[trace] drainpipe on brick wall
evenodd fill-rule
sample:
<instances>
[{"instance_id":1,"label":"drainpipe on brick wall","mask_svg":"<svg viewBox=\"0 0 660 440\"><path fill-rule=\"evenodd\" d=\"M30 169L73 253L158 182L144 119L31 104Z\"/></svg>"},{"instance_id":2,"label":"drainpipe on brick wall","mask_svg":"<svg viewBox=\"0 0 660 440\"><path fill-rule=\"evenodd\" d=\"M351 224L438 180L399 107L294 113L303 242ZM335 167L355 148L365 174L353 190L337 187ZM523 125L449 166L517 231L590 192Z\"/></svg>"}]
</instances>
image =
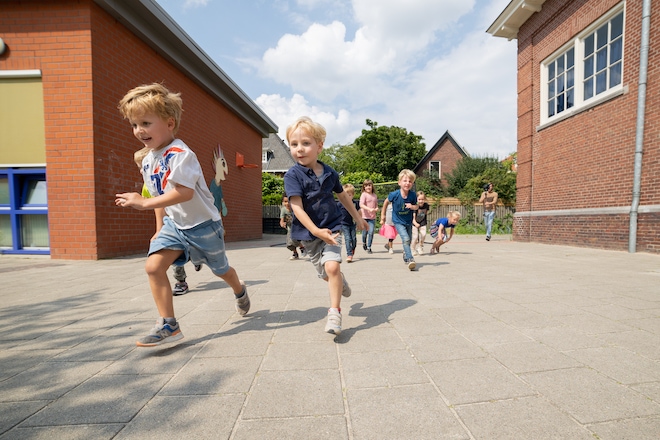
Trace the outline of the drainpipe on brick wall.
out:
<instances>
[{"instance_id":1,"label":"drainpipe on brick wall","mask_svg":"<svg viewBox=\"0 0 660 440\"><path fill-rule=\"evenodd\" d=\"M651 0L643 0L640 56L639 79L636 130L633 193L630 215L629 232L629 253L635 253L637 245L637 233L638 213L641 191L641 178L643 154L644 127L648 61L650 22Z\"/></svg>"}]
</instances>

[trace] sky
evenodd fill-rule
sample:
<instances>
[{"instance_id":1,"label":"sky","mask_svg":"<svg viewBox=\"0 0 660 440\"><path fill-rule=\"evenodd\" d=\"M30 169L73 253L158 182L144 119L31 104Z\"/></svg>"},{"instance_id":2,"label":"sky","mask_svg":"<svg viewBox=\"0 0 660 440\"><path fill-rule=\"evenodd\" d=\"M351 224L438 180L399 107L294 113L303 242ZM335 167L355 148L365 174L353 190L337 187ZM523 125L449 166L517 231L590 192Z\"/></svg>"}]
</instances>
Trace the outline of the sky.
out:
<instances>
[{"instance_id":1,"label":"sky","mask_svg":"<svg viewBox=\"0 0 660 440\"><path fill-rule=\"evenodd\" d=\"M366 120L376 121L379 126L397 126L421 136L429 151L446 131L473 157L496 157L503 159L516 150L517 60L517 42L495 37L485 32L511 0L155 0L183 30L264 112L279 128L279 136L286 141L285 128L301 116L309 116L327 129L326 146L351 144L367 127Z\"/></svg>"}]
</instances>

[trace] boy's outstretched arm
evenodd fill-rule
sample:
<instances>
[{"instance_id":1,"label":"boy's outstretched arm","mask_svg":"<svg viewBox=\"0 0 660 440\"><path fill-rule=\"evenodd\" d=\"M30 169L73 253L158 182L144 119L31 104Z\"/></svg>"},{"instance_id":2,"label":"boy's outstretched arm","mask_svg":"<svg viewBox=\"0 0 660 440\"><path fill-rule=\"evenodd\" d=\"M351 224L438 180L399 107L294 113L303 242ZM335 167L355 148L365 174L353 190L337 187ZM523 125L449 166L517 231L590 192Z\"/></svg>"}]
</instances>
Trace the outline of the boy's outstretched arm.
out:
<instances>
[{"instance_id":1,"label":"boy's outstretched arm","mask_svg":"<svg viewBox=\"0 0 660 440\"><path fill-rule=\"evenodd\" d=\"M337 197L341 203L345 208L351 215L355 222L358 230L367 230L368 226L367 222L361 217L354 205L350 196L345 192L338 193Z\"/></svg>"},{"instance_id":2,"label":"boy's outstretched arm","mask_svg":"<svg viewBox=\"0 0 660 440\"><path fill-rule=\"evenodd\" d=\"M144 198L141 194L135 193L126 193L116 194L115 205L123 207L132 207L138 210L145 210L161 208L188 201L192 199L194 195L194 189L176 184L173 189L164 194L150 198Z\"/></svg>"},{"instance_id":3,"label":"boy's outstretched arm","mask_svg":"<svg viewBox=\"0 0 660 440\"><path fill-rule=\"evenodd\" d=\"M316 226L309 216L304 210L302 203L302 198L299 196L289 196L289 202L295 217L299 220L304 227L309 230L311 234L329 244L338 245L335 239L340 233L334 233L329 229L321 229Z\"/></svg>"}]
</instances>

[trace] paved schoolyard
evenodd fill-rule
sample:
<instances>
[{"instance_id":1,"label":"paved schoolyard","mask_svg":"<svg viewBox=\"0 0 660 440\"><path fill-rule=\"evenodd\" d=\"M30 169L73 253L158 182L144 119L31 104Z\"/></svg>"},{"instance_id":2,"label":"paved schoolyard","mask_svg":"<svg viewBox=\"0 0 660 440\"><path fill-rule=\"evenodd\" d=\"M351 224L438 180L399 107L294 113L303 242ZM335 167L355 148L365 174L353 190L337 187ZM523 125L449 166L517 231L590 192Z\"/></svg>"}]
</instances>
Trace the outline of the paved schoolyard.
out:
<instances>
[{"instance_id":1,"label":"paved schoolyard","mask_svg":"<svg viewBox=\"0 0 660 440\"><path fill-rule=\"evenodd\" d=\"M385 253L382 237L377 237L372 256L358 248L355 263L341 265L354 294L343 301L344 331L337 339L323 332L328 301L326 284L318 280L308 260L290 261L281 236L264 236L263 240L228 244L229 260L248 285L253 308L243 319L235 312L230 289L204 267L200 273L187 266L192 292L174 300L185 338L175 345L149 349L135 347L135 341L152 327L156 317L141 257L94 261L70 261L0 256L0 323L0 439L157 439L183 436L193 439L602 439L657 439L660 432L660 256L514 242L508 237L457 236L436 255L417 257L419 270L410 273L402 263L399 242L394 255Z\"/></svg>"}]
</instances>

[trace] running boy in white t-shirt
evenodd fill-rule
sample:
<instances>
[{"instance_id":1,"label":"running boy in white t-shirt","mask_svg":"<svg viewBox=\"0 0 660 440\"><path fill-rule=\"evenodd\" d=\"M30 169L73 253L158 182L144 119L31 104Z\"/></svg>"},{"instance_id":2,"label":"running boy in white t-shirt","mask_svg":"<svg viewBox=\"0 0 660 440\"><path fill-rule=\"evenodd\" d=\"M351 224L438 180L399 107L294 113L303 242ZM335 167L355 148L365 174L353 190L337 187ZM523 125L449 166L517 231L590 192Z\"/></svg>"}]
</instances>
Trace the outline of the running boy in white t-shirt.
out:
<instances>
[{"instance_id":1,"label":"running boy in white t-shirt","mask_svg":"<svg viewBox=\"0 0 660 440\"><path fill-rule=\"evenodd\" d=\"M224 230L220 215L206 183L197 157L182 140L174 138L181 122L182 102L179 94L172 93L162 85L154 83L135 88L128 92L119 103L119 111L131 124L134 136L150 150L142 162L141 170L148 192L154 197L146 198L137 193L116 194L115 205L142 210L164 208L166 215L163 220L163 225L157 237L151 241L149 252L145 267L153 296L159 315L156 325L148 335L136 342L139 347L149 347L180 340L183 336L174 313L172 291L167 275L167 268L174 263L181 266L190 259L195 265L206 264L212 272L230 285L236 298L236 310L242 315L248 314L250 303L245 284L229 264L225 253Z\"/></svg>"}]
</instances>

